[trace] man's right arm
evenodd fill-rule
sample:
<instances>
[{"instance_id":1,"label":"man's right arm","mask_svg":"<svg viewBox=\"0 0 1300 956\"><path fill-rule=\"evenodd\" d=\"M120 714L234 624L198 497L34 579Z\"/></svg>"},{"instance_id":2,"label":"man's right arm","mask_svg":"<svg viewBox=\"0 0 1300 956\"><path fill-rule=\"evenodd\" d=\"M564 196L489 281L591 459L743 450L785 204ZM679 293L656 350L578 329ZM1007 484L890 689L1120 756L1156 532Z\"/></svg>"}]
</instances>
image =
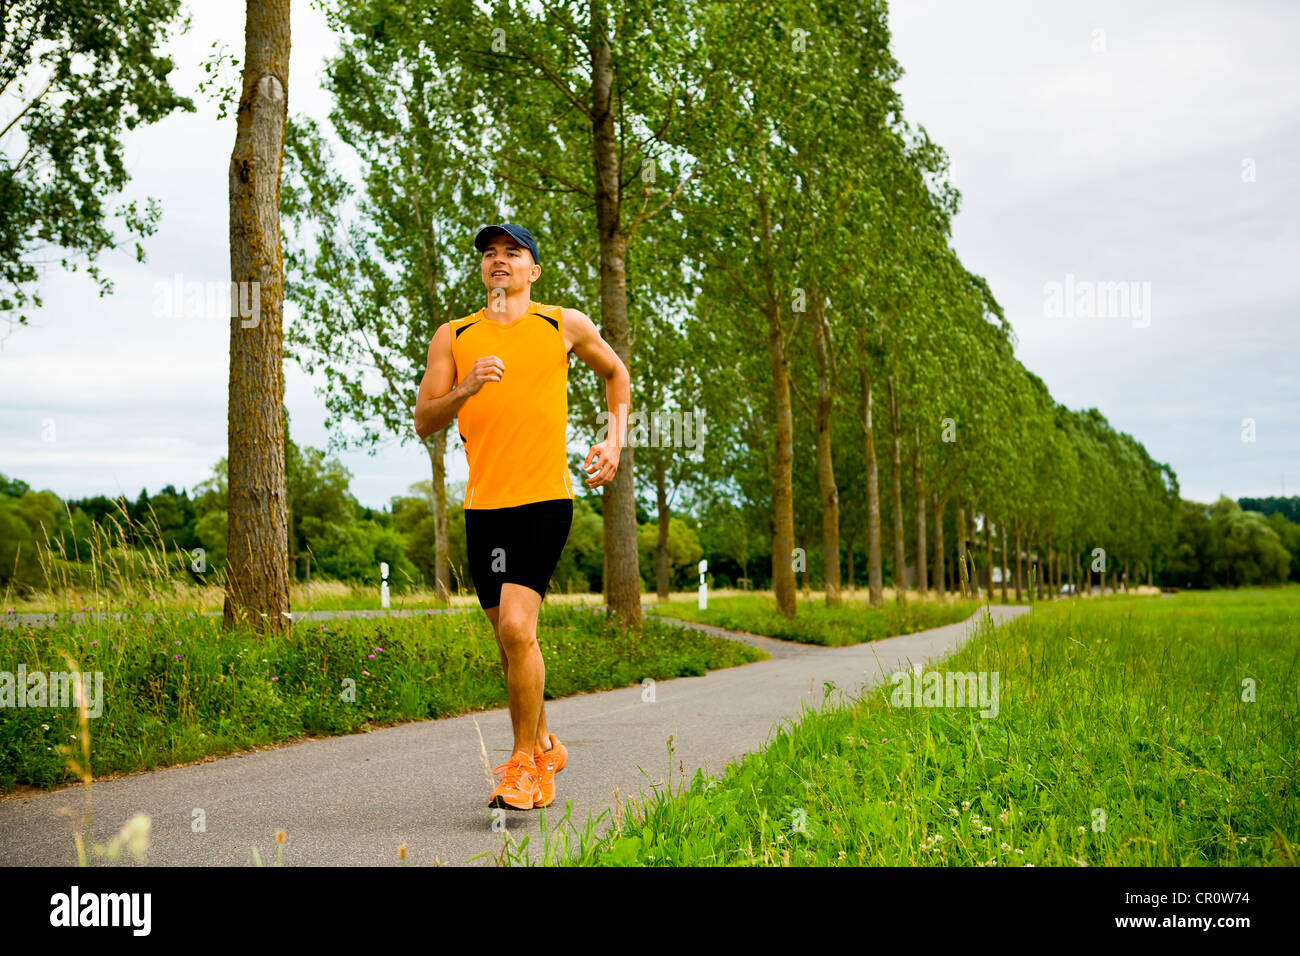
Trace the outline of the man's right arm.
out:
<instances>
[{"instance_id":1,"label":"man's right arm","mask_svg":"<svg viewBox=\"0 0 1300 956\"><path fill-rule=\"evenodd\" d=\"M422 440L445 427L457 414L460 408L470 396L468 389L456 388L455 374L456 370L451 347L450 324L444 323L436 332L429 349L426 370L418 389L414 414L415 430Z\"/></svg>"},{"instance_id":2,"label":"man's right arm","mask_svg":"<svg viewBox=\"0 0 1300 956\"><path fill-rule=\"evenodd\" d=\"M418 390L414 416L417 435L423 440L446 426L458 413L463 404L487 383L501 381L505 366L497 355L480 356L466 372L462 380L456 381L456 368L452 350L450 324L443 324L436 332L430 346L425 373Z\"/></svg>"}]
</instances>

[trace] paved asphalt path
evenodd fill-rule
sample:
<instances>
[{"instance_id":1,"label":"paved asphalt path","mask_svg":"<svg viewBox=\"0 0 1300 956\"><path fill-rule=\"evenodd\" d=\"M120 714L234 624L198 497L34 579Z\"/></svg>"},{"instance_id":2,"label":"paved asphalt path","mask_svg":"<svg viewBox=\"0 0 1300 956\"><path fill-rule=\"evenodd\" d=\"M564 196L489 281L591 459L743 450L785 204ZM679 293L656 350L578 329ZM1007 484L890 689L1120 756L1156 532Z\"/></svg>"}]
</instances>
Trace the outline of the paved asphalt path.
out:
<instances>
[{"instance_id":1,"label":"paved asphalt path","mask_svg":"<svg viewBox=\"0 0 1300 956\"><path fill-rule=\"evenodd\" d=\"M397 846L408 846L408 864L466 864L479 853L499 854L504 836L494 831L480 733L493 767L510 757L510 724L507 708L458 717L425 721L349 736L315 740L94 783L93 840L103 844L137 811L152 818L150 865L251 865L254 845L265 863L275 859L275 832L286 830L285 864L341 866L398 864ZM884 682L892 672L947 657L968 638L978 618L990 612L998 623L1029 611L1028 606L992 606L964 622L839 649L802 645L696 625L700 629L764 647L774 659L656 683L652 703L640 685L546 702L549 726L569 749L568 765L557 776L557 802L542 810L496 812L515 841L531 834L530 850L537 849L541 814L553 830L572 799L572 819L577 825L608 810L598 832L609 826L617 790L623 797L664 786L668 771L667 738L673 736L674 790L683 768L687 782L699 767L708 775L721 775L729 762L760 748L787 720L798 721L802 706L820 707L826 681L835 684L830 701L858 695L863 685ZM82 786L18 795L0 799L0 865L73 865L76 860L68 809L79 817L85 804ZM194 833L195 810L203 811L205 830Z\"/></svg>"}]
</instances>

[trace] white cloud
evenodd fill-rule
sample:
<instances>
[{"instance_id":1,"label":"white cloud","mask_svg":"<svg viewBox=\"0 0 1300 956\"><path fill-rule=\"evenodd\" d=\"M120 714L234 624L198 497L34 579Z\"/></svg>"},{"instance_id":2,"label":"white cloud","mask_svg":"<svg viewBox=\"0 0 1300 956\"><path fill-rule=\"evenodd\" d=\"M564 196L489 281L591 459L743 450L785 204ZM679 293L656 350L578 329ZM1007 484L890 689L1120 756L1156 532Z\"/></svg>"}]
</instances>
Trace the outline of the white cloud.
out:
<instances>
[{"instance_id":1,"label":"white cloud","mask_svg":"<svg viewBox=\"0 0 1300 956\"><path fill-rule=\"evenodd\" d=\"M923 2L891 3L895 53L907 72L900 86L908 119L921 124L952 155L964 206L954 225L954 245L968 267L986 277L1017 332L1020 360L1043 378L1057 400L1071 407L1095 407L1177 471L1186 498L1280 493L1283 473L1300 488L1300 406L1290 371L1293 316L1300 301L1300 237L1297 233L1300 187L1293 158L1300 145L1300 84L1293 48L1300 12L1289 4L1093 3L1069 7L1032 2ZM1151 282L1152 325L1136 330L1128 320L1046 318L1043 286L1070 273L1078 280ZM1271 424L1270 438L1241 446L1239 409L1253 409ZM1092 52L1093 29L1105 30L1106 53ZM1244 158L1255 160L1256 182L1241 181Z\"/></svg>"}]
</instances>

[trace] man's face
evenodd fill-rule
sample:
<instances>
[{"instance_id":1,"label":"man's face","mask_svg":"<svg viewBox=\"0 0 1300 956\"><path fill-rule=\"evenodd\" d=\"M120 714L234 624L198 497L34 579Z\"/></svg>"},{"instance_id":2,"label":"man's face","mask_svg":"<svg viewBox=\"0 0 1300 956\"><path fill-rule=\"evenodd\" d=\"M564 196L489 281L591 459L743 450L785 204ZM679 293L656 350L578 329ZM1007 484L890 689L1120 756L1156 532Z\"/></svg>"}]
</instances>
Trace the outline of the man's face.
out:
<instances>
[{"instance_id":1,"label":"man's face","mask_svg":"<svg viewBox=\"0 0 1300 956\"><path fill-rule=\"evenodd\" d=\"M534 263L530 251L520 246L506 234L502 233L494 237L482 255L481 271L484 283L490 294L512 293L526 290L537 278L541 267Z\"/></svg>"}]
</instances>

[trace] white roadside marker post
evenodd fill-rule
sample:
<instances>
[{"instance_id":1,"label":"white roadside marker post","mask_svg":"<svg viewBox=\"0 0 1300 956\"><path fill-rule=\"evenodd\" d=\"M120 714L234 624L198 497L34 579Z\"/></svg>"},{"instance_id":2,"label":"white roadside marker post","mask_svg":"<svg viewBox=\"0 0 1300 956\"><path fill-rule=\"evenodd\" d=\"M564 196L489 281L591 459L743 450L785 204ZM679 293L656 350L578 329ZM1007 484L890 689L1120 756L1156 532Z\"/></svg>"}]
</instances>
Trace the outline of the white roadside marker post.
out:
<instances>
[{"instance_id":1,"label":"white roadside marker post","mask_svg":"<svg viewBox=\"0 0 1300 956\"><path fill-rule=\"evenodd\" d=\"M389 584L387 579L389 571L389 565L385 562L380 562L381 580L381 607L387 610L390 606L390 597Z\"/></svg>"},{"instance_id":2,"label":"white roadside marker post","mask_svg":"<svg viewBox=\"0 0 1300 956\"><path fill-rule=\"evenodd\" d=\"M705 580L705 573L707 569L707 560L702 559L699 563L698 568L700 576L698 595L698 608L702 610L707 609L707 586Z\"/></svg>"}]
</instances>

